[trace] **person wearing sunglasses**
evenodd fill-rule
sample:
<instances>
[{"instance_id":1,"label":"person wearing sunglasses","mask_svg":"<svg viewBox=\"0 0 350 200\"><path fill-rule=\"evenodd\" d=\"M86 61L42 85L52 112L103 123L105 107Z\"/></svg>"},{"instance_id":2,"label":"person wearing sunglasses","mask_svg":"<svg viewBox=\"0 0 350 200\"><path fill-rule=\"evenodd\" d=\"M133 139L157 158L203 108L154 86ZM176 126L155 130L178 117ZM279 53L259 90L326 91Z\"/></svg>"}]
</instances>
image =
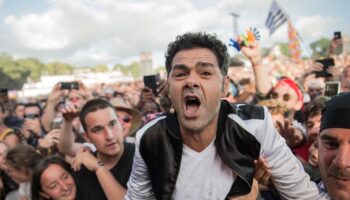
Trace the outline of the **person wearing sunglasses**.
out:
<instances>
[{"instance_id":1,"label":"person wearing sunglasses","mask_svg":"<svg viewBox=\"0 0 350 200\"><path fill-rule=\"evenodd\" d=\"M123 137L125 138L129 136L133 136L138 129L142 124L142 114L138 111L134 109L127 106L124 100L120 97L116 97L112 99L111 98L110 102L116 109L118 118L122 126L123 130Z\"/></svg>"}]
</instances>

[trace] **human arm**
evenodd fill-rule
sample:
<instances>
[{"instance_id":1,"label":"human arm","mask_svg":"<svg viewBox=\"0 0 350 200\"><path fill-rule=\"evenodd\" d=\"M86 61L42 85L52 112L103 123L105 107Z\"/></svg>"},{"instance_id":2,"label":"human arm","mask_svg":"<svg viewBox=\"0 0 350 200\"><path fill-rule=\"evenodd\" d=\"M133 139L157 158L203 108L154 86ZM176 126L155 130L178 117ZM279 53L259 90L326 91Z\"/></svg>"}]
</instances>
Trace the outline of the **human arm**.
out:
<instances>
[{"instance_id":1,"label":"human arm","mask_svg":"<svg viewBox=\"0 0 350 200\"><path fill-rule=\"evenodd\" d=\"M268 74L267 70L262 64L261 51L260 47L256 41L252 43L251 44L250 42L248 46L245 46L241 45L241 50L246 57L248 58L252 65L254 72L256 84L256 89L257 93L262 95L263 96L267 95L270 90L271 90L272 86L272 84L269 78L268 79ZM243 40L240 36L237 40L239 44L242 44Z\"/></svg>"},{"instance_id":2,"label":"human arm","mask_svg":"<svg viewBox=\"0 0 350 200\"><path fill-rule=\"evenodd\" d=\"M75 156L76 153L84 148L84 145L80 143L76 143L75 140L73 130L73 120L78 116L78 112L76 108L71 105L66 108L62 109L63 118L64 118L62 130L62 133L59 139L58 147L61 153L72 156Z\"/></svg>"},{"instance_id":3,"label":"human arm","mask_svg":"<svg viewBox=\"0 0 350 200\"><path fill-rule=\"evenodd\" d=\"M258 130L257 138L261 143L261 151L260 153L264 158L270 170L272 183L280 195L284 199L314 199L319 195L318 190L316 184L310 180L310 178L305 172L302 165L293 154L283 138L279 135L274 127L271 116L266 108L264 108L265 117L264 124L262 128Z\"/></svg>"},{"instance_id":4,"label":"human arm","mask_svg":"<svg viewBox=\"0 0 350 200\"><path fill-rule=\"evenodd\" d=\"M60 97L64 95L64 91L61 90L61 85L60 83L56 83L53 88L50 94L49 94L46 106L44 110L42 118L41 117L42 124L45 130L47 131L51 130L51 123L53 120L56 114L55 106L59 103L60 99Z\"/></svg>"},{"instance_id":5,"label":"human arm","mask_svg":"<svg viewBox=\"0 0 350 200\"><path fill-rule=\"evenodd\" d=\"M118 183L118 182L110 171L105 165L98 161L98 159L88 151L83 151L78 153L72 162L72 166L75 171L80 170L81 166L82 165L83 165L90 171L91 171L95 172L98 180L105 194L109 200L117 200L121 199L125 196L126 190L122 185Z\"/></svg>"},{"instance_id":6,"label":"human arm","mask_svg":"<svg viewBox=\"0 0 350 200\"><path fill-rule=\"evenodd\" d=\"M147 166L140 153L139 148L140 138L140 134L137 134L136 137L135 149L135 153L133 162L132 171L129 180L127 184L128 188L125 198L127 200L142 200L146 199L148 200L153 199L151 200L155 199L152 188L150 177Z\"/></svg>"}]
</instances>

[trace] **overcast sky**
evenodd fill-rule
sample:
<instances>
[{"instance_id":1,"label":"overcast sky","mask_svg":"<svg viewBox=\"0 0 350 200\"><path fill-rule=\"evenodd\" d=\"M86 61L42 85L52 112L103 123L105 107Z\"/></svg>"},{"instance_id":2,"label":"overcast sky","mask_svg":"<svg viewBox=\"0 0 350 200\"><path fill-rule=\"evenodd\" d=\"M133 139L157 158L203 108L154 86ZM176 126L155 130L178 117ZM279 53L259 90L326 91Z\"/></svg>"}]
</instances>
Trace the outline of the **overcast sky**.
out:
<instances>
[{"instance_id":1,"label":"overcast sky","mask_svg":"<svg viewBox=\"0 0 350 200\"><path fill-rule=\"evenodd\" d=\"M238 24L240 32L250 27L257 27L262 34L261 45L266 47L271 46L275 41L287 42L287 25L285 24L270 37L264 25L272 0L195 0L191 1L185 0L147 0L143 1L135 0L0 0L0 52L7 52L16 58L27 57L34 57L46 62L57 60L79 66L92 66L103 63L112 66L117 63L127 64L134 60L138 60L139 53L143 51L152 51L155 66L163 65L163 55L168 43L174 39L176 35L191 31L204 31L217 34L226 44L233 35L233 19L229 12L234 12L240 15ZM350 35L350 0L278 0L277 1L289 15L294 25L307 44L321 37L331 38L336 30L342 31L343 35ZM235 50L230 49L230 55L236 54Z\"/></svg>"}]
</instances>

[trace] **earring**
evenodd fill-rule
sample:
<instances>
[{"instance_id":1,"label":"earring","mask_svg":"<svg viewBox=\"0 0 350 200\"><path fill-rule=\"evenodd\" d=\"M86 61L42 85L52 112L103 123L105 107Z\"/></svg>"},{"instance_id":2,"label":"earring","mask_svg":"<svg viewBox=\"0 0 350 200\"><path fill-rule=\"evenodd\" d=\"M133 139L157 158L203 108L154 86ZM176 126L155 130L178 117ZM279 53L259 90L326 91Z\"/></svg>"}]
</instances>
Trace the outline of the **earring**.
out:
<instances>
[{"instance_id":1,"label":"earring","mask_svg":"<svg viewBox=\"0 0 350 200\"><path fill-rule=\"evenodd\" d=\"M172 105L169 111L171 113L175 113L175 110L174 105Z\"/></svg>"}]
</instances>

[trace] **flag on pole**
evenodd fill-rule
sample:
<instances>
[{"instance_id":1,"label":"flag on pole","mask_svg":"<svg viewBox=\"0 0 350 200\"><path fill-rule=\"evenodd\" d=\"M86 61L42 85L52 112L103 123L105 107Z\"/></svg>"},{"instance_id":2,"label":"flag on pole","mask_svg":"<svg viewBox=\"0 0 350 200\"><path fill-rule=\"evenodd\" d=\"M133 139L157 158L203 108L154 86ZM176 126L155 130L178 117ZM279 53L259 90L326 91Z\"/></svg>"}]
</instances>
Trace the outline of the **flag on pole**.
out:
<instances>
[{"instance_id":1,"label":"flag on pole","mask_svg":"<svg viewBox=\"0 0 350 200\"><path fill-rule=\"evenodd\" d=\"M297 31L295 29L290 21L288 21L288 31L289 45L289 49L291 53L291 57L294 62L299 62L301 59L301 51L299 39Z\"/></svg>"},{"instance_id":2,"label":"flag on pole","mask_svg":"<svg viewBox=\"0 0 350 200\"><path fill-rule=\"evenodd\" d=\"M270 31L270 36L284 23L287 21L288 17L288 16L284 11L277 3L275 0L274 0L271 5L268 15L268 17L265 24L266 26Z\"/></svg>"}]
</instances>

